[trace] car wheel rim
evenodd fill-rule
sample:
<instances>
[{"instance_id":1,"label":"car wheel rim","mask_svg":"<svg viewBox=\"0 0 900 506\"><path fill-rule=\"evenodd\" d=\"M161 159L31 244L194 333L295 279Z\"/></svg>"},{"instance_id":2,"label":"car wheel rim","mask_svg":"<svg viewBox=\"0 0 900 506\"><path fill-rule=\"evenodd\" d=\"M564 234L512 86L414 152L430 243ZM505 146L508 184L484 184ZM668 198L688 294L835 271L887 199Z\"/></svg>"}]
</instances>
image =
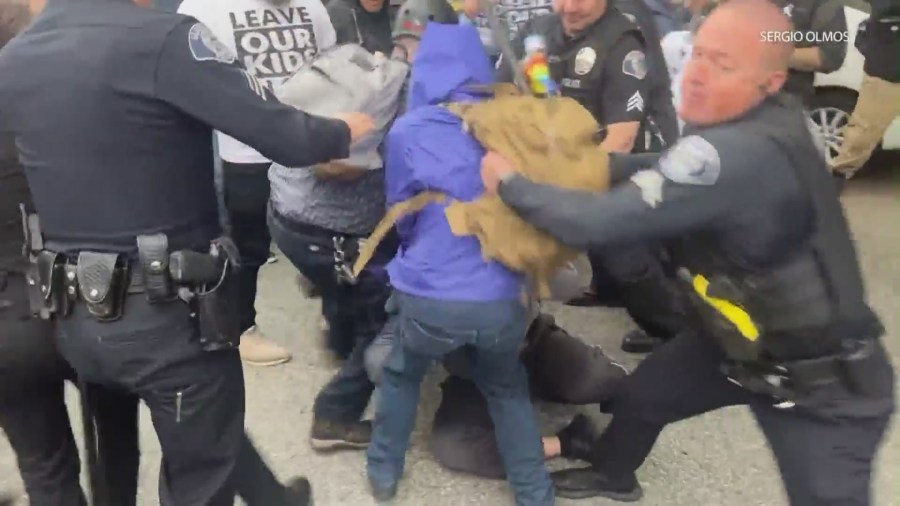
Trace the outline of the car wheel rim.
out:
<instances>
[{"instance_id":1,"label":"car wheel rim","mask_svg":"<svg viewBox=\"0 0 900 506\"><path fill-rule=\"evenodd\" d=\"M843 110L833 107L822 107L810 111L810 118L816 126L826 145L826 156L829 163L837 156L844 139L844 130L849 120L849 114Z\"/></svg>"}]
</instances>

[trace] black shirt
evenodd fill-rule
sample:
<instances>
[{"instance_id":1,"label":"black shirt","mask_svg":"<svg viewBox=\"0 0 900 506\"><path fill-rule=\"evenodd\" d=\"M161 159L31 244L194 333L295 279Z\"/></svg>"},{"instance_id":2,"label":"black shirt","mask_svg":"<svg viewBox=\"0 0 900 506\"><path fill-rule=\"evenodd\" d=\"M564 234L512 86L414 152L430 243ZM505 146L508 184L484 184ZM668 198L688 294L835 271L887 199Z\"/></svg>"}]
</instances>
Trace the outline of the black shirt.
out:
<instances>
[{"instance_id":1,"label":"black shirt","mask_svg":"<svg viewBox=\"0 0 900 506\"><path fill-rule=\"evenodd\" d=\"M900 83L900 0L871 0L872 11L871 16L857 36L857 44L865 57L864 72L871 76L895 83Z\"/></svg>"},{"instance_id":2,"label":"black shirt","mask_svg":"<svg viewBox=\"0 0 900 506\"><path fill-rule=\"evenodd\" d=\"M381 10L375 13L369 12L362 7L358 0L331 0L325 5L335 30L338 44L351 43L357 43L372 53L379 52L389 56L393 48L391 31L390 0L385 0Z\"/></svg>"}]
</instances>

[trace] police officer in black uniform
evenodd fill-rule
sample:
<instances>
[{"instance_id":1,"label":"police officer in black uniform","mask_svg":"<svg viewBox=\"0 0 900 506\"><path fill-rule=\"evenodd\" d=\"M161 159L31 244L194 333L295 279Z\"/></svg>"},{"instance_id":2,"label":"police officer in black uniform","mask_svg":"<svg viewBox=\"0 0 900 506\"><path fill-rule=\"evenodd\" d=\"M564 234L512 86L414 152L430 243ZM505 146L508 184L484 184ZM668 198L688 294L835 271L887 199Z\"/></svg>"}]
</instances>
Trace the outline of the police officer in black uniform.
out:
<instances>
[{"instance_id":1,"label":"police officer in black uniform","mask_svg":"<svg viewBox=\"0 0 900 506\"><path fill-rule=\"evenodd\" d=\"M759 30L783 30L788 20L767 0L730 0L711 13L699 31L685 75L685 135L651 167L641 170L606 194L595 195L536 184L515 173L499 155L489 154L483 163L486 188L499 188L499 196L525 219L570 246L581 247L667 237L680 239L676 259L695 313L691 329L655 351L623 383L610 404L613 420L594 445L590 468L564 470L554 475L558 496L572 498L603 496L624 501L638 500L642 492L635 475L666 425L730 405L749 405L769 441L782 472L791 505L869 505L872 462L894 408L894 373L880 339L885 329L867 304L853 240L834 186L806 126L803 110L796 98L778 91L786 78L791 45L762 43Z\"/></svg>"},{"instance_id":2,"label":"police officer in black uniform","mask_svg":"<svg viewBox=\"0 0 900 506\"><path fill-rule=\"evenodd\" d=\"M668 93L650 95L656 87L646 61L646 42L638 26L606 0L565 1L554 3L555 12L531 20L522 28L513 44L513 50L520 59L524 51L524 39L531 34L542 34L546 40L551 77L561 86L562 94L580 102L606 130L606 137L600 145L605 151L621 153L657 151L664 146L655 121L649 114L648 100L662 98L664 103L653 105L654 110L672 109L672 100ZM589 253L593 274L592 291L573 301L570 305L598 305L601 292L613 291L640 328L625 335L622 348L630 352L647 352L660 342L678 333L682 318L682 303L661 262L661 248L658 244L634 245L626 247L607 247ZM502 57L498 74L499 80L512 80L512 66Z\"/></svg>"},{"instance_id":3,"label":"police officer in black uniform","mask_svg":"<svg viewBox=\"0 0 900 506\"><path fill-rule=\"evenodd\" d=\"M243 444L244 384L237 348L240 329L235 319L233 272L239 263L232 244L220 236L213 179L212 129L224 131L286 166L303 167L348 156L350 142L371 130L371 119L355 112L336 119L313 117L278 102L260 83L240 67L233 54L194 18L146 9L148 0L50 0L42 13L0 52L0 129L13 132L39 217L44 243L32 264L34 310L55 320L58 348L84 381L121 388L140 397L149 408L162 449L161 496L162 504L233 504L234 496L232 473Z\"/></svg>"},{"instance_id":4,"label":"police officer in black uniform","mask_svg":"<svg viewBox=\"0 0 900 506\"><path fill-rule=\"evenodd\" d=\"M846 18L841 0L773 0L791 20L794 26L792 36L796 48L790 62L790 72L783 90L800 98L805 107L811 108L815 92L814 83L815 73L830 73L840 68L846 55L848 41L845 37L847 33Z\"/></svg>"}]
</instances>

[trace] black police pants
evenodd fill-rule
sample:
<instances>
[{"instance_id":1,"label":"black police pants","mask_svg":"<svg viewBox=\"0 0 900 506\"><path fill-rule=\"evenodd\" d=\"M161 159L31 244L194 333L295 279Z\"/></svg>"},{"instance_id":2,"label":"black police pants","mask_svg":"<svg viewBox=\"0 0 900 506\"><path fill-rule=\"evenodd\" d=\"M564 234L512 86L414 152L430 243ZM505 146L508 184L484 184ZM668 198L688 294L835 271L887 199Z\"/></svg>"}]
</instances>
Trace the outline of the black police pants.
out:
<instances>
[{"instance_id":1,"label":"black police pants","mask_svg":"<svg viewBox=\"0 0 900 506\"><path fill-rule=\"evenodd\" d=\"M627 311L636 324L650 336L666 339L674 336L681 330L684 319L684 302L679 288L664 267L660 248L655 244L636 244L610 248L589 252L588 256L593 273L592 285L601 298L617 300Z\"/></svg>"},{"instance_id":2,"label":"black police pants","mask_svg":"<svg viewBox=\"0 0 900 506\"><path fill-rule=\"evenodd\" d=\"M57 352L52 323L29 316L24 276L18 273L0 273L0 347L0 426L6 434L15 455L30 502L33 506L65 506L86 504L79 482L81 465L64 400L64 381L75 379L75 373ZM91 470L95 474L102 473L112 478L107 504L126 506L135 504L138 460L137 428L131 428L127 412L123 415L119 410L120 393L97 387L90 387L93 399L92 420L95 425L100 454L104 456L98 468Z\"/></svg>"},{"instance_id":3,"label":"black police pants","mask_svg":"<svg viewBox=\"0 0 900 506\"><path fill-rule=\"evenodd\" d=\"M529 328L521 358L529 379L532 396L543 401L579 405L606 402L614 395L626 374L626 370L606 356L599 347L591 346L557 326L551 316L542 313ZM428 445L436 460L446 468L487 478L504 479L506 475L497 444L494 425L489 413L486 400L468 374L468 364L457 363L468 358L464 354L446 358L444 364L451 375L441 385L442 393L441 402L435 414Z\"/></svg>"},{"instance_id":4,"label":"black police pants","mask_svg":"<svg viewBox=\"0 0 900 506\"><path fill-rule=\"evenodd\" d=\"M94 385L81 386L88 397L93 420L96 425L98 453L101 463L98 470L103 484L93 490L94 506L135 506L138 481L139 458L138 441L138 414L139 398L135 395ZM240 451L233 473L234 487L247 506L296 506L286 501L285 490L256 448L246 432L241 438Z\"/></svg>"},{"instance_id":5,"label":"black police pants","mask_svg":"<svg viewBox=\"0 0 900 506\"><path fill-rule=\"evenodd\" d=\"M393 256L390 239L380 245L368 266L360 275L355 285L337 283L334 267L334 249L330 246L336 233L320 228L293 222L271 210L269 221L273 238L281 251L292 263L317 289L321 295L323 316L329 325L328 337L330 349L346 359L340 370L320 392L315 400L314 411L315 417L345 423L359 421L370 399L374 386L367 373L364 359L365 351L387 321L385 306L391 291L383 267Z\"/></svg>"},{"instance_id":6,"label":"black police pants","mask_svg":"<svg viewBox=\"0 0 900 506\"><path fill-rule=\"evenodd\" d=\"M212 506L233 504L235 493L232 475L241 450L244 415L244 388L242 367L237 350L207 352L201 351L198 333L187 305L179 301L150 305L143 294L128 295L124 317L117 321L105 323L95 320L82 303L75 304L71 316L57 320L57 341L59 350L74 368L82 381L116 388L142 399L149 409L162 451L160 486L161 504L175 506L203 504Z\"/></svg>"},{"instance_id":7,"label":"black police pants","mask_svg":"<svg viewBox=\"0 0 900 506\"><path fill-rule=\"evenodd\" d=\"M840 385L822 389L792 408L778 409L771 397L755 394L729 381L718 369L724 357L712 342L696 335L684 333L662 346L637 367L622 383L611 404L613 419L593 449L592 465L613 480L625 480L640 467L666 425L727 406L749 405L770 444L781 472L791 505L843 506L871 504L870 481L873 459L894 409L893 371L885 353L876 374L884 383L884 395L877 398L863 398L849 393Z\"/></svg>"},{"instance_id":8,"label":"black police pants","mask_svg":"<svg viewBox=\"0 0 900 506\"><path fill-rule=\"evenodd\" d=\"M223 174L224 202L230 226L230 234L238 249L241 257L241 268L237 274L239 290L239 306L241 328L245 331L256 324L255 300L257 295L258 273L261 266L265 264L269 257L271 240L266 222L266 213L270 192L270 184L268 178L269 163L239 164L223 161Z\"/></svg>"},{"instance_id":9,"label":"black police pants","mask_svg":"<svg viewBox=\"0 0 900 506\"><path fill-rule=\"evenodd\" d=\"M13 451L31 504L35 506L81 506L86 504L79 482L80 462L64 400L64 381L75 376L59 356L53 342L52 327L49 322L31 319L28 309L24 277L18 273L0 272L0 427L6 435Z\"/></svg>"}]
</instances>

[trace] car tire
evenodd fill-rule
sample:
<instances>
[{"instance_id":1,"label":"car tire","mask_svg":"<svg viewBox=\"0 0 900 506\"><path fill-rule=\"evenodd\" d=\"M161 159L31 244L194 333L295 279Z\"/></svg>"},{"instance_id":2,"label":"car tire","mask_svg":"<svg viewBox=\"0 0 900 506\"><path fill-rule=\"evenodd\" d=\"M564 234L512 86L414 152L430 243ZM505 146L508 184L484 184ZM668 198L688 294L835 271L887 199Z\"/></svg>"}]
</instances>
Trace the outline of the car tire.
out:
<instances>
[{"instance_id":1,"label":"car tire","mask_svg":"<svg viewBox=\"0 0 900 506\"><path fill-rule=\"evenodd\" d=\"M837 156L843 141L844 130L855 107L858 93L848 89L830 88L817 90L810 104L809 117L816 127L823 139L826 147L826 158L829 163Z\"/></svg>"}]
</instances>

